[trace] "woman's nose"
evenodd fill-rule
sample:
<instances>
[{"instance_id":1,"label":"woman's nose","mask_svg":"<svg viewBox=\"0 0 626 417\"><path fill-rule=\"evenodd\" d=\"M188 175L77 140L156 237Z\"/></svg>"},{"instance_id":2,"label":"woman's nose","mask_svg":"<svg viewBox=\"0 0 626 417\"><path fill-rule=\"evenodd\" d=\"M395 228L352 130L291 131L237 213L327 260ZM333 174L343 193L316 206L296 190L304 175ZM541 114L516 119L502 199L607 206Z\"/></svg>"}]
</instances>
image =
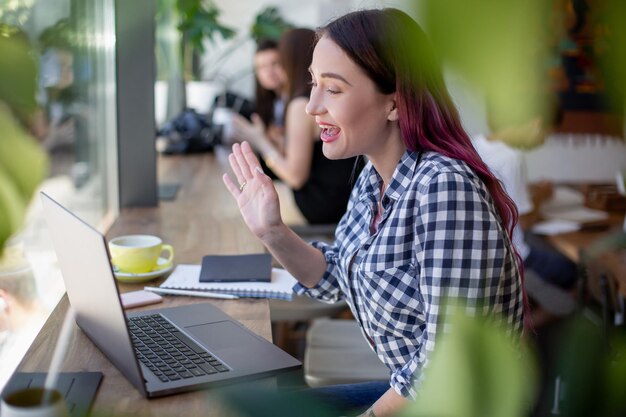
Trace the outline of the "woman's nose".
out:
<instances>
[{"instance_id":1,"label":"woman's nose","mask_svg":"<svg viewBox=\"0 0 626 417\"><path fill-rule=\"evenodd\" d=\"M313 116L323 113L323 107L320 100L318 96L314 90L312 90L310 96L309 101L306 106L305 109L306 113Z\"/></svg>"}]
</instances>

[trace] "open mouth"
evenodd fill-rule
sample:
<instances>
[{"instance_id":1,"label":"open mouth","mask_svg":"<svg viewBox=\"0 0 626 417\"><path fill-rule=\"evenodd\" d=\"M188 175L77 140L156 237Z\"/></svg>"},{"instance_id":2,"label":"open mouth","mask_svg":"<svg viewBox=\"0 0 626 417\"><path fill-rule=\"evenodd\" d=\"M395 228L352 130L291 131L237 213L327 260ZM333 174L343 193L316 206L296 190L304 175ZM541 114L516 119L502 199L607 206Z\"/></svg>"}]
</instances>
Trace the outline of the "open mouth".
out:
<instances>
[{"instance_id":1,"label":"open mouth","mask_svg":"<svg viewBox=\"0 0 626 417\"><path fill-rule=\"evenodd\" d=\"M338 139L341 129L337 127L333 126L320 126L322 127L322 131L321 132L320 137L323 142L331 142L337 139Z\"/></svg>"}]
</instances>

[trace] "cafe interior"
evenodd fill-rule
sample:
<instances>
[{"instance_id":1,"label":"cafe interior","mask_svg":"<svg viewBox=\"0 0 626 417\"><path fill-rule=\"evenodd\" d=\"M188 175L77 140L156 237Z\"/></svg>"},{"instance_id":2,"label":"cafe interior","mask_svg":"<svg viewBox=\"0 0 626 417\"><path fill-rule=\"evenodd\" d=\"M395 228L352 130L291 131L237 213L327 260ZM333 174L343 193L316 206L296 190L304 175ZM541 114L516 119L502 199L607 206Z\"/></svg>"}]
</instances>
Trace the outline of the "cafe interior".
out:
<instances>
[{"instance_id":1,"label":"cafe interior","mask_svg":"<svg viewBox=\"0 0 626 417\"><path fill-rule=\"evenodd\" d=\"M469 138L490 138L497 130L522 163L531 209L518 208L527 245L558 257L569 266L556 272L557 280L570 276L567 286L545 281L527 264L524 283L532 322L512 352L502 340L499 329L466 317L441 336L441 356L434 356L425 374L423 393L400 416L626 416L626 134L624 99L626 95L626 7L621 0L559 0L498 3L486 0L394 1L356 0L265 1L241 0L7 0L0 3L0 95L0 280L0 390L7 396L19 375L48 373L71 304L39 194L44 192L108 240L127 235L153 235L172 248L167 265L139 273L126 273L116 266L108 272L120 295L160 286L183 266L201 266L204 256L269 253L249 230L221 177L232 172L227 156L238 139L232 129L233 113L249 119L255 111L255 50L263 39L278 39L291 28L317 28L350 11L394 6L412 16L430 37L444 69L445 81ZM301 367L258 380L255 385L246 380L231 391L216 387L154 399L145 398L78 324L71 322L68 350L60 366L60 374L91 372L100 375L91 393L70 410L70 415L213 415L217 416L334 415L313 400L296 397L303 389L390 379L388 370L366 340L346 300L330 304L288 292L286 297L270 292L227 299L160 294L158 304L125 308L126 313L209 302L302 363ZM333 242L337 222L308 223L284 180L275 179L283 221L306 241ZM541 115L541 134L530 128L506 128L501 124L520 115ZM282 267L275 258L271 267Z\"/></svg>"}]
</instances>

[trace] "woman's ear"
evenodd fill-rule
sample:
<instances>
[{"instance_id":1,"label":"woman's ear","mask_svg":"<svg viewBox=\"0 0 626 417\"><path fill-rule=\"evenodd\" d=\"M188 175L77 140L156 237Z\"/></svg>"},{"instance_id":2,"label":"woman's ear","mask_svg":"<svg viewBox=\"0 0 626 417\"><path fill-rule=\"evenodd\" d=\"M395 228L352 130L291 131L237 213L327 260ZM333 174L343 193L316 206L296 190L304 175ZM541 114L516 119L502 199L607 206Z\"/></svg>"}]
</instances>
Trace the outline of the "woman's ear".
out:
<instances>
[{"instance_id":1,"label":"woman's ear","mask_svg":"<svg viewBox=\"0 0 626 417\"><path fill-rule=\"evenodd\" d=\"M398 119L398 115L396 98L396 94L392 94L390 99L389 110L387 118L390 121L397 121Z\"/></svg>"}]
</instances>

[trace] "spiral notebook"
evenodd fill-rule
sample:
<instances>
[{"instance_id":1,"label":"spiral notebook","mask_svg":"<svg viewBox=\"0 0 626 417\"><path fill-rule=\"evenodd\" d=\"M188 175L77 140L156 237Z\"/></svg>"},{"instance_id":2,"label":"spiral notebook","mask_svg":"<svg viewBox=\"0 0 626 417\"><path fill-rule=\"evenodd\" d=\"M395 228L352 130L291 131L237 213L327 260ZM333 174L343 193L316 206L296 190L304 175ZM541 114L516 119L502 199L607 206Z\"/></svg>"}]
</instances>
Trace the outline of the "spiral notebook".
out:
<instances>
[{"instance_id":1,"label":"spiral notebook","mask_svg":"<svg viewBox=\"0 0 626 417\"><path fill-rule=\"evenodd\" d=\"M200 265L178 264L167 280L160 285L160 288L171 289L205 291L236 295L240 297L267 298L291 300L293 296L293 287L296 282L295 278L284 269L276 268L272 268L271 282L236 282L232 283L218 282L199 282L201 267Z\"/></svg>"}]
</instances>

